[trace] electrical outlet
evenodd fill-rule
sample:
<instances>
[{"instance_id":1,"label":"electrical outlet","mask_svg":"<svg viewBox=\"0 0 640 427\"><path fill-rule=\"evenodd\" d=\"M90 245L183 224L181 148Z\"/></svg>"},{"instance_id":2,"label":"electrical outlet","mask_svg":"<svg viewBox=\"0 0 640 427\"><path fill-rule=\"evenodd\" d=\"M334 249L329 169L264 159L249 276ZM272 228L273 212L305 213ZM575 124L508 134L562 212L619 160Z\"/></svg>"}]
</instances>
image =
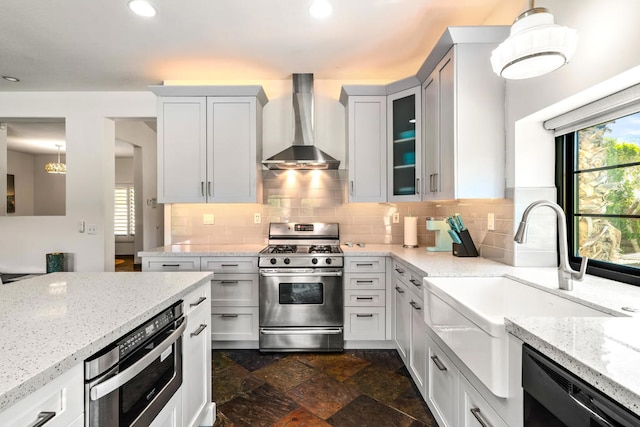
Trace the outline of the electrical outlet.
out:
<instances>
[{"instance_id":1,"label":"electrical outlet","mask_svg":"<svg viewBox=\"0 0 640 427\"><path fill-rule=\"evenodd\" d=\"M205 213L204 215L203 213L203 223L206 225L213 225L215 222L214 214L209 213Z\"/></svg>"},{"instance_id":2,"label":"electrical outlet","mask_svg":"<svg viewBox=\"0 0 640 427\"><path fill-rule=\"evenodd\" d=\"M86 226L87 234L92 235L96 235L97 233L97 226L94 224L87 224Z\"/></svg>"},{"instance_id":3,"label":"electrical outlet","mask_svg":"<svg viewBox=\"0 0 640 427\"><path fill-rule=\"evenodd\" d=\"M254 213L254 224L260 224L261 222L261 214L259 213Z\"/></svg>"},{"instance_id":4,"label":"electrical outlet","mask_svg":"<svg viewBox=\"0 0 640 427\"><path fill-rule=\"evenodd\" d=\"M399 223L400 221L399 213L398 212L394 212L392 218L393 223Z\"/></svg>"},{"instance_id":5,"label":"electrical outlet","mask_svg":"<svg viewBox=\"0 0 640 427\"><path fill-rule=\"evenodd\" d=\"M490 232L491 231L495 230L495 220L494 213L488 213L487 220L487 228Z\"/></svg>"}]
</instances>

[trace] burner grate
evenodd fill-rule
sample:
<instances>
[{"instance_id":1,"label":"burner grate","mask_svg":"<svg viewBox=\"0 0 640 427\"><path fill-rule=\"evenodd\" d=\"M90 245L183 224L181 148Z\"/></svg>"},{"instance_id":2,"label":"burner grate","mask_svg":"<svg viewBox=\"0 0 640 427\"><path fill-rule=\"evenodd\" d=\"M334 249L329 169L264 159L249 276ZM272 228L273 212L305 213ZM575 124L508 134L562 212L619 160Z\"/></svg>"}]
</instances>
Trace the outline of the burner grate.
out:
<instances>
[{"instance_id":1,"label":"burner grate","mask_svg":"<svg viewBox=\"0 0 640 427\"><path fill-rule=\"evenodd\" d=\"M273 247L270 253L275 254L277 254L296 253L297 249L297 245L278 245L274 247Z\"/></svg>"}]
</instances>

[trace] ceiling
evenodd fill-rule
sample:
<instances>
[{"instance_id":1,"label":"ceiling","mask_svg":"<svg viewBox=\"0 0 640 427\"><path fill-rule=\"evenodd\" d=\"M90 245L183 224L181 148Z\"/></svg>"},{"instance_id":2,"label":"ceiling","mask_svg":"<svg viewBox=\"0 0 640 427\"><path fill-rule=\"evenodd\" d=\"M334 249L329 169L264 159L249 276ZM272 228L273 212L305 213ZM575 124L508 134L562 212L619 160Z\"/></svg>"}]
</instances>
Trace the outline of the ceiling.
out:
<instances>
[{"instance_id":1,"label":"ceiling","mask_svg":"<svg viewBox=\"0 0 640 427\"><path fill-rule=\"evenodd\" d=\"M95 90L145 91L147 85L168 81L209 80L253 80L286 79L294 72L313 72L317 79L372 80L395 80L415 74L446 26L487 24L487 16L492 16L491 24L509 25L521 10L523 0L331 0L334 14L321 20L310 17L307 8L312 0L151 0L159 13L153 18L138 17L129 11L126 0L91 1L83 0L46 1L36 0L3 0L0 16L0 75L17 77L21 81L13 84L0 78L0 91ZM495 19L495 11L510 8L503 18Z\"/></svg>"}]
</instances>

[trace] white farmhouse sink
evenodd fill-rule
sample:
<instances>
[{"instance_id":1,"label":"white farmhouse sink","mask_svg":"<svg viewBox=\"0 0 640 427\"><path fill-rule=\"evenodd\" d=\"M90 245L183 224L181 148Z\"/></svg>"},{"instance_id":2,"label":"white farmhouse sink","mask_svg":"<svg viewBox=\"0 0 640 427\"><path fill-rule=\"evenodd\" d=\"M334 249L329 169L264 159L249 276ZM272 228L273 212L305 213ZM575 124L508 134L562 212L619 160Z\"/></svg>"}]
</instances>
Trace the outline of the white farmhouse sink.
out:
<instances>
[{"instance_id":1,"label":"white farmhouse sink","mask_svg":"<svg viewBox=\"0 0 640 427\"><path fill-rule=\"evenodd\" d=\"M507 385L508 381L508 339L504 324L504 317L528 316L551 317L598 317L611 315L551 293L506 277L457 277L435 278L427 277L423 279L424 285L425 308L424 313L426 323L456 354L479 379L498 397L508 397Z\"/></svg>"}]
</instances>

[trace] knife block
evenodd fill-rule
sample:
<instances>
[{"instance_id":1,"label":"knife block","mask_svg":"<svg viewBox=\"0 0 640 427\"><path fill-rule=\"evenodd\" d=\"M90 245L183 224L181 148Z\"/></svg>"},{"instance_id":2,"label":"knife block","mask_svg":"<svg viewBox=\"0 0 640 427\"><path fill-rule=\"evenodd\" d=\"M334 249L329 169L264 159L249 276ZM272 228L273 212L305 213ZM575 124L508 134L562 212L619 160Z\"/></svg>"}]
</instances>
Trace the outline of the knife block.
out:
<instances>
[{"instance_id":1,"label":"knife block","mask_svg":"<svg viewBox=\"0 0 640 427\"><path fill-rule=\"evenodd\" d=\"M476 257L479 255L472 239L470 235L468 230L463 230L458 233L462 244L453 243L452 251L454 256L461 257Z\"/></svg>"}]
</instances>

